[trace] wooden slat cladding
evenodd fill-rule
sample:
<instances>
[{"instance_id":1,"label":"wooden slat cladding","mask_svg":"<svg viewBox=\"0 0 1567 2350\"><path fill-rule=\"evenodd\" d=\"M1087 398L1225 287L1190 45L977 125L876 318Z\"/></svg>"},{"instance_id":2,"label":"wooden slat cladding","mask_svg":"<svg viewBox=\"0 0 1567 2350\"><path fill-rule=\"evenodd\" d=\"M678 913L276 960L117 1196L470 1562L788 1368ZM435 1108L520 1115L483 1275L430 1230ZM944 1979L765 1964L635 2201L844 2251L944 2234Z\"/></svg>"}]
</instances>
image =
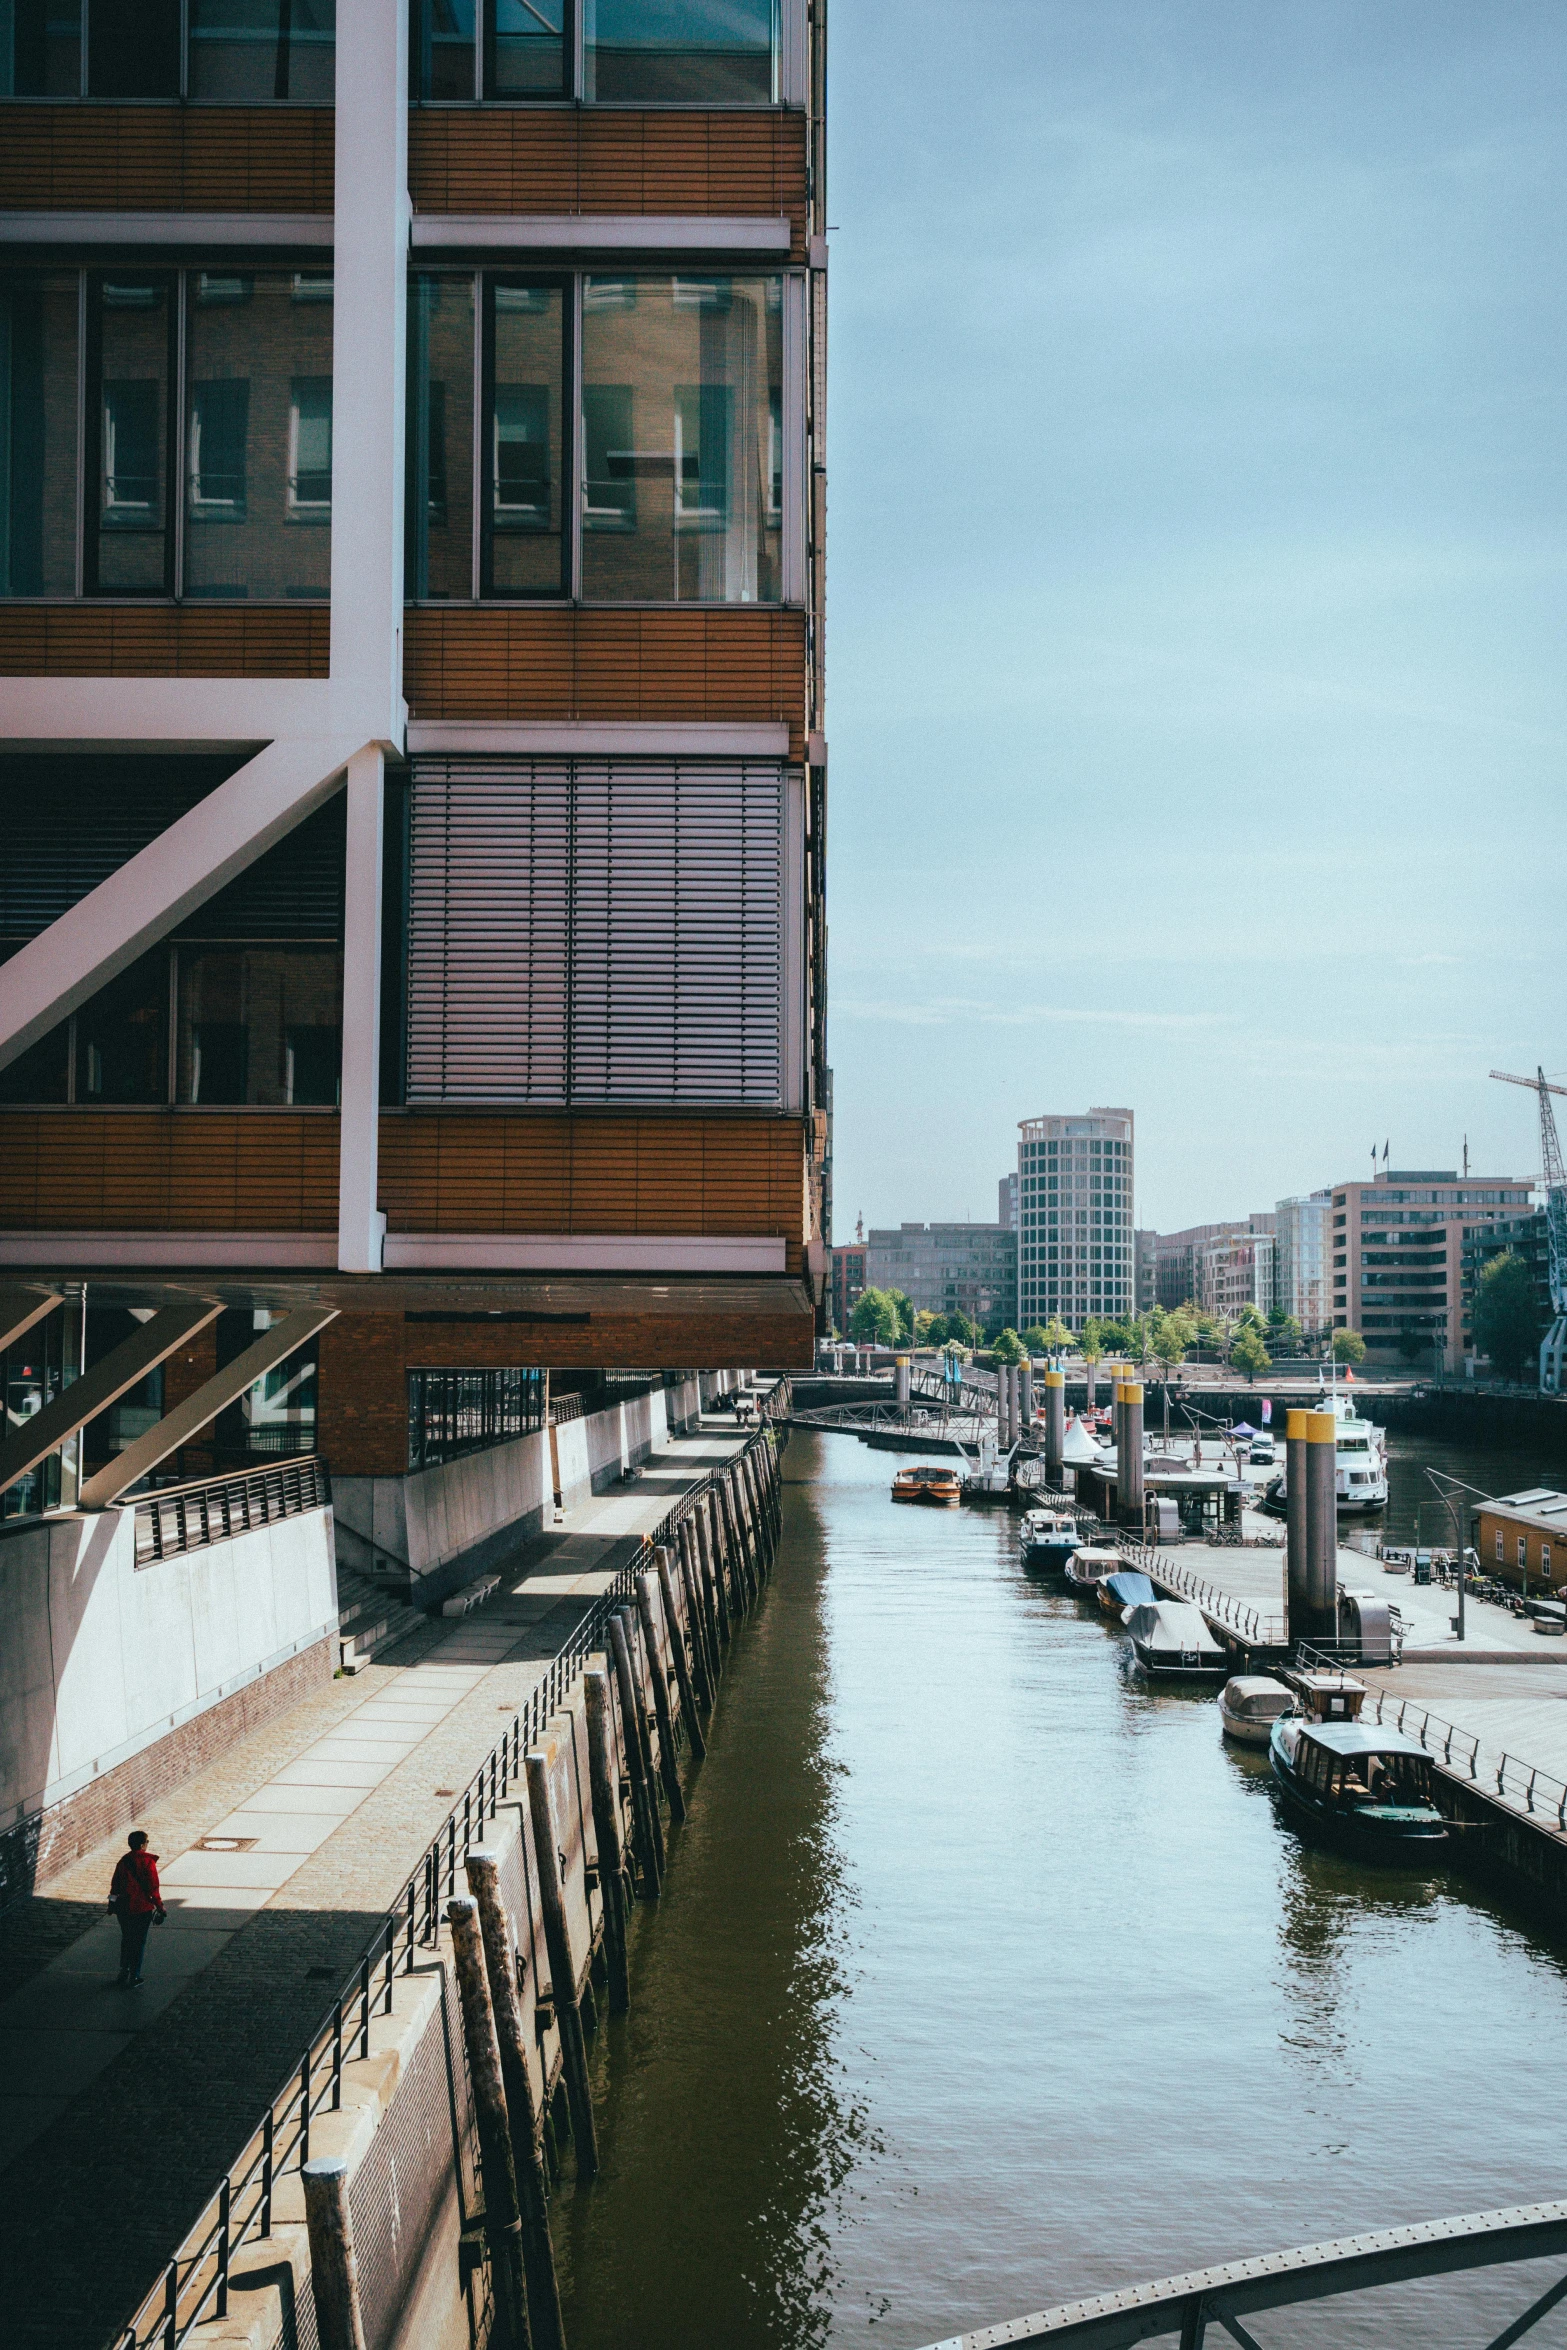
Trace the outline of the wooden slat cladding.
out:
<instances>
[{"instance_id":1,"label":"wooden slat cladding","mask_svg":"<svg viewBox=\"0 0 1567 2350\"><path fill-rule=\"evenodd\" d=\"M333 211L334 116L331 109L0 104L0 207L11 209L325 213Z\"/></svg>"},{"instance_id":2,"label":"wooden slat cladding","mask_svg":"<svg viewBox=\"0 0 1567 2350\"><path fill-rule=\"evenodd\" d=\"M752 1236L780 1236L790 1243L790 1270L796 1270L806 1231L807 1132L802 1118L640 1115L417 1113L383 1115L380 1150L380 1201L393 1232Z\"/></svg>"},{"instance_id":3,"label":"wooden slat cladding","mask_svg":"<svg viewBox=\"0 0 1567 2350\"><path fill-rule=\"evenodd\" d=\"M418 609L406 614L404 686L412 717L423 720L788 724L791 756L802 757L806 700L804 615L794 610L749 607L715 610Z\"/></svg>"},{"instance_id":4,"label":"wooden slat cladding","mask_svg":"<svg viewBox=\"0 0 1567 2350\"><path fill-rule=\"evenodd\" d=\"M0 603L0 676L324 678L328 675L330 620L329 607L230 606L219 609L158 604L82 605Z\"/></svg>"},{"instance_id":5,"label":"wooden slat cladding","mask_svg":"<svg viewBox=\"0 0 1567 2350\"><path fill-rule=\"evenodd\" d=\"M338 1119L326 1114L59 1110L0 1114L0 1229L22 1230L330 1232L337 1221Z\"/></svg>"},{"instance_id":6,"label":"wooden slat cladding","mask_svg":"<svg viewBox=\"0 0 1567 2350\"><path fill-rule=\"evenodd\" d=\"M475 109L414 109L410 124L410 183L415 209L428 213L791 216L796 262L804 257L806 189L806 128L804 115L780 112Z\"/></svg>"}]
</instances>

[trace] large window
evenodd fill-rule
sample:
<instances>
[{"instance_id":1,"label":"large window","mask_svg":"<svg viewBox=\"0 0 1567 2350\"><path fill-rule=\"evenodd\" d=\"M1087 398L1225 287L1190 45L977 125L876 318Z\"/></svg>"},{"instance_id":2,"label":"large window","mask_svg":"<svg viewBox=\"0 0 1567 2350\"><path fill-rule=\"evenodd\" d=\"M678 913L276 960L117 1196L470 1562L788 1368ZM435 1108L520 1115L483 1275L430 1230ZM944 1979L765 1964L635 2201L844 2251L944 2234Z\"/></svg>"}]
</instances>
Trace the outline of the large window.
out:
<instances>
[{"instance_id":1,"label":"large window","mask_svg":"<svg viewBox=\"0 0 1567 2350\"><path fill-rule=\"evenodd\" d=\"M780 0L583 0L584 97L597 102L724 105L765 104L776 100Z\"/></svg>"},{"instance_id":2,"label":"large window","mask_svg":"<svg viewBox=\"0 0 1567 2350\"><path fill-rule=\"evenodd\" d=\"M76 558L79 281L75 273L0 279L0 593L12 596L71 595L76 589Z\"/></svg>"},{"instance_id":3,"label":"large window","mask_svg":"<svg viewBox=\"0 0 1567 2350\"><path fill-rule=\"evenodd\" d=\"M330 105L334 86L335 0L188 0L183 40L180 0L4 0L2 0L0 0L0 96L255 103L283 101Z\"/></svg>"},{"instance_id":4,"label":"large window","mask_svg":"<svg viewBox=\"0 0 1567 2350\"><path fill-rule=\"evenodd\" d=\"M783 519L798 486L785 481L783 277L588 276L579 280L425 275L410 281L407 593L419 600L577 596L596 603L777 602L785 597ZM581 349L581 402L574 419L568 394L574 346ZM477 469L472 442L474 414L480 418ZM480 483L477 530L470 485Z\"/></svg>"},{"instance_id":5,"label":"large window","mask_svg":"<svg viewBox=\"0 0 1567 2350\"><path fill-rule=\"evenodd\" d=\"M408 1466L416 1471L514 1440L545 1425L545 1373L533 1367L411 1369L408 1373Z\"/></svg>"},{"instance_id":6,"label":"large window","mask_svg":"<svg viewBox=\"0 0 1567 2350\"><path fill-rule=\"evenodd\" d=\"M87 595L326 601L331 589L333 284L330 269L262 274L230 269L153 272L113 269L86 275L17 273L0 277L0 594L17 597L73 595L77 590L77 516L83 514L80 585Z\"/></svg>"},{"instance_id":7,"label":"large window","mask_svg":"<svg viewBox=\"0 0 1567 2350\"><path fill-rule=\"evenodd\" d=\"M574 8L568 0L411 0L411 93L425 102L581 98L590 103L719 106L768 105L779 100L782 0L578 0Z\"/></svg>"}]
</instances>

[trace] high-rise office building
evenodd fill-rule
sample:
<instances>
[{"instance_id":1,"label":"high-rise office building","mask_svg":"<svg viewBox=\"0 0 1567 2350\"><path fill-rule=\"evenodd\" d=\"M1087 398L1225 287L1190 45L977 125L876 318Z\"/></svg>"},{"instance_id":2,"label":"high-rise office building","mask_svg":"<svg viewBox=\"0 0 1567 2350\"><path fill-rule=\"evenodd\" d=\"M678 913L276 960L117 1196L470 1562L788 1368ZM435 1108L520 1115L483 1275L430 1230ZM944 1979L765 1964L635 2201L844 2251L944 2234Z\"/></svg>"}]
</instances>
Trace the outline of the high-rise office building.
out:
<instances>
[{"instance_id":1,"label":"high-rise office building","mask_svg":"<svg viewBox=\"0 0 1567 2350\"><path fill-rule=\"evenodd\" d=\"M1042 1116L1021 1123L1019 1153L1019 1328L1043 1325L1056 1315L1076 1332L1087 1317L1122 1318L1134 1310L1133 1223L1134 1158L1132 1110L1098 1107L1082 1115Z\"/></svg>"},{"instance_id":2,"label":"high-rise office building","mask_svg":"<svg viewBox=\"0 0 1567 2350\"><path fill-rule=\"evenodd\" d=\"M1530 1205L1529 1179L1459 1175L1456 1170L1383 1170L1370 1181L1350 1181L1332 1188L1329 1204L1332 1327L1359 1331L1372 1361L1435 1358L1448 1370L1457 1370L1474 1342L1466 1318L1473 1301L1464 1276L1467 1243L1472 1273L1475 1245L1485 1240L1489 1228L1521 1217Z\"/></svg>"},{"instance_id":3,"label":"high-rise office building","mask_svg":"<svg viewBox=\"0 0 1567 2350\"><path fill-rule=\"evenodd\" d=\"M1 13L0 660L9 751L0 778L0 1273L62 1303L27 1355L64 1367L164 1308L191 1309L191 1339L122 1411L152 1416L221 1359L209 1294L250 1329L297 1308L335 1315L311 1341L309 1436L342 1477L406 1472L413 1401L436 1370L808 1364L826 1281L822 661L826 252L823 12L802 0L688 0L674 8L452 9L424 0L318 0L239 12L153 0L137 11L21 0ZM70 1499L69 1445L36 1491Z\"/></svg>"},{"instance_id":4,"label":"high-rise office building","mask_svg":"<svg viewBox=\"0 0 1567 2350\"><path fill-rule=\"evenodd\" d=\"M1278 1201L1275 1212L1274 1304L1300 1323L1303 1332L1312 1336L1330 1327L1330 1315L1327 1256L1327 1220L1331 1193L1326 1189L1306 1195L1297 1195Z\"/></svg>"}]
</instances>

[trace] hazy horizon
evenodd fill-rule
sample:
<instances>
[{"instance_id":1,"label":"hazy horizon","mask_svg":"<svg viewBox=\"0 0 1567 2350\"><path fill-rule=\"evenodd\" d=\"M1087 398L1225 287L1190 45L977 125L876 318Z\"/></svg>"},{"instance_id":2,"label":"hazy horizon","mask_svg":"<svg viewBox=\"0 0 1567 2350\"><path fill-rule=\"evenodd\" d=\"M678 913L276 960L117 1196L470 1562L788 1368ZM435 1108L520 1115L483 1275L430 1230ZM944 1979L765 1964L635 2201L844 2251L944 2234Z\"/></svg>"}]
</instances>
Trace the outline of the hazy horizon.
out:
<instances>
[{"instance_id":1,"label":"hazy horizon","mask_svg":"<svg viewBox=\"0 0 1567 2350\"><path fill-rule=\"evenodd\" d=\"M1345 1L985 0L964 13L860 0L833 13L829 606L831 1050L836 1082L835 1237L899 1220L990 1219L1023 1117L1123 1102L1137 1115L1137 1222L1165 1228L1241 1214L1366 1170L1373 1141L1402 1166L1460 1167L1466 1134L1475 1175L1529 1176L1539 1166L1535 1104L1486 1072L1566 1062L1550 929L1564 712L1563 272L1553 234L1567 186L1560 122L1567 16L1540 0Z\"/></svg>"}]
</instances>

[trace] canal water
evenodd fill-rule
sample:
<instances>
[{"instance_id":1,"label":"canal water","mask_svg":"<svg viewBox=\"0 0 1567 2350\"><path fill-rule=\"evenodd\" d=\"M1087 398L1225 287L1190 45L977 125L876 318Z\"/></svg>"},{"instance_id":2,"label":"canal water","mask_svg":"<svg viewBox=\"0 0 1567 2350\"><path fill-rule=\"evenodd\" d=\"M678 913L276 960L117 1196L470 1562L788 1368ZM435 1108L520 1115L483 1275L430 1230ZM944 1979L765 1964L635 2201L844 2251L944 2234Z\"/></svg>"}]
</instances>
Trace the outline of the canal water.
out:
<instances>
[{"instance_id":1,"label":"canal water","mask_svg":"<svg viewBox=\"0 0 1567 2350\"><path fill-rule=\"evenodd\" d=\"M1567 2194L1567 2156L1555 2070L1567 2036L1567 1944L1460 1876L1390 1874L1303 1844L1277 1815L1263 1759L1224 1746L1211 1697L1150 1691L1130 1673L1119 1629L1016 1565L1016 1522L1001 1512L899 1510L887 1498L896 1461L844 1437L795 1433L786 1455L786 1535L770 1587L738 1640L660 1904L637 1921L631 2017L601 2028L595 2048L603 2173L591 2190L562 2190L555 2218L571 2350L808 2350L851 2342L903 2350L1099 2288L1371 2227ZM1548 2280L1528 2270L1377 2294L1251 2322L1261 2344L1485 2344ZM1473 1481L1507 1490L1517 1479L1476 1458Z\"/></svg>"}]
</instances>

